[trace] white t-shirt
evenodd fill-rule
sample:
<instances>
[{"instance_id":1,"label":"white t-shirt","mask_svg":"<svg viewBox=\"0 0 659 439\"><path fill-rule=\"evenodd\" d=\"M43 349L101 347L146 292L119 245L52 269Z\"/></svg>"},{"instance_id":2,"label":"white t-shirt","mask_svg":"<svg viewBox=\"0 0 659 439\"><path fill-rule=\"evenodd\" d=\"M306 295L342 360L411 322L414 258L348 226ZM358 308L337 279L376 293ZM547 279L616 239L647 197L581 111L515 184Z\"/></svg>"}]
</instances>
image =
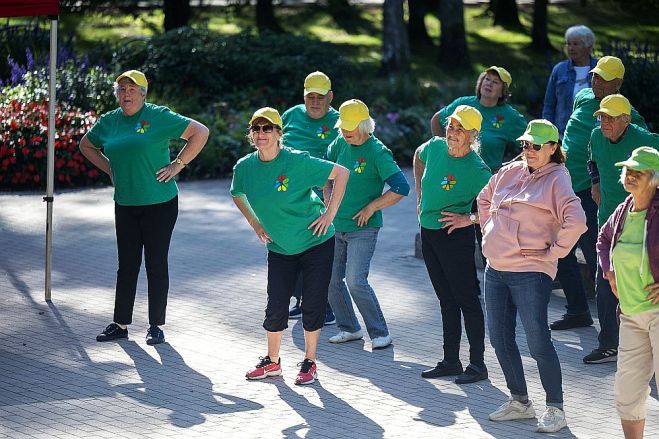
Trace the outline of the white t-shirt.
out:
<instances>
[{"instance_id":1,"label":"white t-shirt","mask_svg":"<svg viewBox=\"0 0 659 439\"><path fill-rule=\"evenodd\" d=\"M589 72L592 68L589 66L575 66L574 68L576 72L576 79L573 92L573 99L578 92L585 88L589 88L588 78Z\"/></svg>"}]
</instances>

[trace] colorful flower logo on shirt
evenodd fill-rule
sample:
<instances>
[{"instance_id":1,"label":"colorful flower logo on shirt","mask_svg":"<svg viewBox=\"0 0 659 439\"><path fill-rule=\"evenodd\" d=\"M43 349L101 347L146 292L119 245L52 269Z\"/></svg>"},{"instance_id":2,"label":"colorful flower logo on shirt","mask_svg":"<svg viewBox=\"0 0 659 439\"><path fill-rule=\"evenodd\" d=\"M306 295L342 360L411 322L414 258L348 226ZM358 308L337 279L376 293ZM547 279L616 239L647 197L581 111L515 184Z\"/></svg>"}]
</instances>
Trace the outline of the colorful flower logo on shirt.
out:
<instances>
[{"instance_id":1,"label":"colorful flower logo on shirt","mask_svg":"<svg viewBox=\"0 0 659 439\"><path fill-rule=\"evenodd\" d=\"M147 121L143 120L139 122L138 122L135 127L135 131L138 133L143 134L150 128L150 123Z\"/></svg>"},{"instance_id":2,"label":"colorful flower logo on shirt","mask_svg":"<svg viewBox=\"0 0 659 439\"><path fill-rule=\"evenodd\" d=\"M354 171L358 173L362 173L366 166L366 161L364 158L360 158L354 163L353 167Z\"/></svg>"},{"instance_id":3,"label":"colorful flower logo on shirt","mask_svg":"<svg viewBox=\"0 0 659 439\"><path fill-rule=\"evenodd\" d=\"M330 128L326 125L323 125L316 130L316 136L323 140L327 138L329 135Z\"/></svg>"},{"instance_id":4,"label":"colorful flower logo on shirt","mask_svg":"<svg viewBox=\"0 0 659 439\"><path fill-rule=\"evenodd\" d=\"M496 128L502 128L504 124L505 120L505 118L501 115L496 115L491 121L492 126L493 126Z\"/></svg>"},{"instance_id":5,"label":"colorful flower logo on shirt","mask_svg":"<svg viewBox=\"0 0 659 439\"><path fill-rule=\"evenodd\" d=\"M441 182L441 187L445 190L450 190L455 186L456 182L455 177L449 174L449 175L445 176Z\"/></svg>"},{"instance_id":6,"label":"colorful flower logo on shirt","mask_svg":"<svg viewBox=\"0 0 659 439\"><path fill-rule=\"evenodd\" d=\"M277 191L287 191L289 180L285 175L281 175L277 177L274 187Z\"/></svg>"}]
</instances>

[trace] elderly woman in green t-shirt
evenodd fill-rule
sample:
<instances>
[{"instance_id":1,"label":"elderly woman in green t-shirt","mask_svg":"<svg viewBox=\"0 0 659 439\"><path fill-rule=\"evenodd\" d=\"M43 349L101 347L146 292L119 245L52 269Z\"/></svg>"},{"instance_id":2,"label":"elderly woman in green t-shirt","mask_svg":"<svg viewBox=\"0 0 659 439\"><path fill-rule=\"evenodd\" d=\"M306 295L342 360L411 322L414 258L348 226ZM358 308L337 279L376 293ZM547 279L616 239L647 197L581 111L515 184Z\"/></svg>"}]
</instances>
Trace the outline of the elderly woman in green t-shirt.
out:
<instances>
[{"instance_id":1,"label":"elderly woman in green t-shirt","mask_svg":"<svg viewBox=\"0 0 659 439\"><path fill-rule=\"evenodd\" d=\"M373 135L375 124L369 113L368 107L360 100L352 99L343 103L339 110L340 117L336 124L342 134L328 146L327 158L350 169L350 177L342 203L335 218L336 240L332 278L330 283L329 300L336 317L339 332L328 340L333 343L342 343L362 338L363 334L352 304L353 299L363 318L374 349L382 349L393 343L387 325L375 293L368 282L369 266L374 253L379 231L383 224L381 210L395 204L409 193L409 185L404 175L394 160L392 152ZM391 188L383 194L385 182ZM330 185L326 185L326 192L329 196Z\"/></svg>"},{"instance_id":2,"label":"elderly woman in green t-shirt","mask_svg":"<svg viewBox=\"0 0 659 439\"><path fill-rule=\"evenodd\" d=\"M120 107L103 115L82 139L79 146L82 153L88 160L111 177L114 185L115 221L118 252L118 268L113 322L95 338L102 342L128 337L127 325L131 323L137 283L143 252L148 282L149 327L146 338L147 345L158 344L166 341L160 325L164 325L169 284L168 265L169 244L178 213L178 188L173 178L199 153L206 143L210 131L201 123L173 112L166 107L146 103L148 83L144 73L131 69L116 78L114 92ZM170 158L170 139L180 139L188 141L173 162Z\"/></svg>"},{"instance_id":3,"label":"elderly woman in green t-shirt","mask_svg":"<svg viewBox=\"0 0 659 439\"><path fill-rule=\"evenodd\" d=\"M649 391L648 384L653 375L659 381L659 190L659 152L651 147L643 146L635 149L627 160L615 163L619 167L623 167L620 181L629 195L614 211L600 230L597 245L597 249L600 265L614 295L619 298L621 314L620 319L619 343L615 381L615 404L620 417L625 438L643 438L646 413L646 402Z\"/></svg>"},{"instance_id":4,"label":"elderly woman in green t-shirt","mask_svg":"<svg viewBox=\"0 0 659 439\"><path fill-rule=\"evenodd\" d=\"M445 137L434 137L417 149L414 158L414 171L423 256L434 290L440 302L444 342L444 358L433 368L422 372L422 378L432 378L457 375L455 382L460 384L476 382L488 378L488 373L484 361L484 317L479 297L474 257L475 247L475 232L474 225L479 223L478 213L472 210L473 201L492 175L478 153L478 138L483 116L476 108L460 104L450 116ZM464 370L459 358L462 317L470 347L470 363Z\"/></svg>"},{"instance_id":5,"label":"elderly woman in green t-shirt","mask_svg":"<svg viewBox=\"0 0 659 439\"><path fill-rule=\"evenodd\" d=\"M332 223L343 197L349 173L344 167L311 156L307 153L282 146L282 120L277 110L266 106L255 112L249 122L249 141L257 150L240 159L235 166L231 190L234 202L262 242L266 244L268 251L268 277L267 292L268 298L263 326L267 333L267 355L261 358L256 366L246 373L246 379L255 380L280 375L282 371L279 353L283 331L288 325L288 304L299 274L302 273L304 295L301 304L305 337L305 356L295 382L300 385L313 383L317 377L316 352L321 329L324 324L334 251L334 227ZM327 180L335 180L335 190L325 206L312 189L324 186Z\"/></svg>"}]
</instances>

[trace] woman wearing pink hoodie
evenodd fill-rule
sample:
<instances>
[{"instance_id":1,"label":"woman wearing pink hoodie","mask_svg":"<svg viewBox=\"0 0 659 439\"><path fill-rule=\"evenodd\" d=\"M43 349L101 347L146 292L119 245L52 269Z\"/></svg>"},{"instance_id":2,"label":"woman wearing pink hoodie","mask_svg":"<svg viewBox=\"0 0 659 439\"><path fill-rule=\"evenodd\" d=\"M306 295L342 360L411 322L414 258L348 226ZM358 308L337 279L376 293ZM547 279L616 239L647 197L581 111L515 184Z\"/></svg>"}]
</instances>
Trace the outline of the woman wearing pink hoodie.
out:
<instances>
[{"instance_id":1,"label":"woman wearing pink hoodie","mask_svg":"<svg viewBox=\"0 0 659 439\"><path fill-rule=\"evenodd\" d=\"M518 312L523 325L531 356L536 360L546 397L547 408L538 421L538 432L556 432L567 425L563 409L562 375L558 357L551 339L547 316L552 280L556 276L558 259L567 255L582 233L586 231L586 218L578 197L573 192L569 175L564 165L565 158L558 142L558 129L547 120L535 120L530 122L524 134L517 139L523 142L524 160L511 163L494 175L478 196L478 207L483 237L483 253L487 260L484 285L486 316L491 341L511 393L511 398L488 417L494 421L535 418L535 412L528 396L522 361L515 338L516 319Z\"/></svg>"}]
</instances>

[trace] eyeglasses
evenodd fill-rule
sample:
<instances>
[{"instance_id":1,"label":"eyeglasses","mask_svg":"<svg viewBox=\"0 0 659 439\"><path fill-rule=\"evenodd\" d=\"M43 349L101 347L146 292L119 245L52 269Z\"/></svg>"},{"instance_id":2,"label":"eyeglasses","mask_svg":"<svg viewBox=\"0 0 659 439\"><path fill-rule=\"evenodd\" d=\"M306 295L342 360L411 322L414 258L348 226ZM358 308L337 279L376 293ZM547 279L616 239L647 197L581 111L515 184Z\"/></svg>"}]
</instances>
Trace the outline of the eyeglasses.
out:
<instances>
[{"instance_id":1,"label":"eyeglasses","mask_svg":"<svg viewBox=\"0 0 659 439\"><path fill-rule=\"evenodd\" d=\"M274 125L251 125L250 128L251 132L255 133L257 132L272 133L274 129Z\"/></svg>"},{"instance_id":2,"label":"eyeglasses","mask_svg":"<svg viewBox=\"0 0 659 439\"><path fill-rule=\"evenodd\" d=\"M523 150L528 150L531 148L535 151L539 151L542 149L543 145L535 144L528 142L523 142L522 147Z\"/></svg>"}]
</instances>

